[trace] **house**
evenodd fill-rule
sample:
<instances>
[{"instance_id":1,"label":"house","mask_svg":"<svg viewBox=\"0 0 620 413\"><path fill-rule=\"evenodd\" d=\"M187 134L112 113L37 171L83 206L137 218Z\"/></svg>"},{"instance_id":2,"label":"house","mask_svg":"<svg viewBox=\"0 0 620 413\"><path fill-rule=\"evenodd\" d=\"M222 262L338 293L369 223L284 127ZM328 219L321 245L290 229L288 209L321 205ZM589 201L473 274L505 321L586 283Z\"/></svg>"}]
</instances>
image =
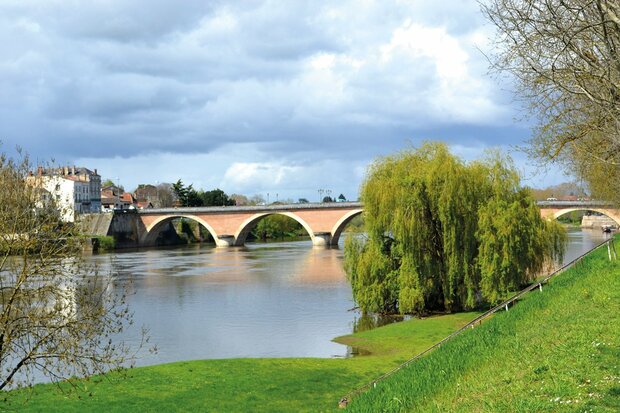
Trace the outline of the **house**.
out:
<instances>
[{"instance_id":1,"label":"house","mask_svg":"<svg viewBox=\"0 0 620 413\"><path fill-rule=\"evenodd\" d=\"M107 212L111 212L114 210L118 210L133 209L137 208L137 202L132 193L124 192L123 188L113 185L109 185L101 189L101 199L102 211Z\"/></svg>"},{"instance_id":2,"label":"house","mask_svg":"<svg viewBox=\"0 0 620 413\"><path fill-rule=\"evenodd\" d=\"M141 210L144 209L148 209L153 208L153 204L149 201L138 201L136 205L137 208Z\"/></svg>"},{"instance_id":3,"label":"house","mask_svg":"<svg viewBox=\"0 0 620 413\"><path fill-rule=\"evenodd\" d=\"M53 202L60 213L61 218L67 222L74 222L77 214L86 213L97 213L101 211L101 179L96 170L91 170L84 167L66 166L57 168L47 168L39 167L35 173L30 172L25 181L36 187L43 189L45 198L41 201L45 203Z\"/></svg>"},{"instance_id":4,"label":"house","mask_svg":"<svg viewBox=\"0 0 620 413\"><path fill-rule=\"evenodd\" d=\"M160 205L159 194L159 190L157 186L149 184L139 184L137 188L136 188L134 192L134 196L136 200L141 203L147 202L153 205Z\"/></svg>"}]
</instances>

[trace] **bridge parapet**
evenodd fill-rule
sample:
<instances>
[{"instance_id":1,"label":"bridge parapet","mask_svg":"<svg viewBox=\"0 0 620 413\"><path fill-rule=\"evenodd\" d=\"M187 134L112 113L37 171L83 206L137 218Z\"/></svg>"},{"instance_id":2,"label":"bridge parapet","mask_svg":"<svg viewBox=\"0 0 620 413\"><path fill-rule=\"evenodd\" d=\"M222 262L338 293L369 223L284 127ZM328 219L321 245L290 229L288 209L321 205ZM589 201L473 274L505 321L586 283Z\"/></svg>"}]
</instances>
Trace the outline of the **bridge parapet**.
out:
<instances>
[{"instance_id":1,"label":"bridge parapet","mask_svg":"<svg viewBox=\"0 0 620 413\"><path fill-rule=\"evenodd\" d=\"M290 211L311 210L342 209L362 208L361 202L339 202L337 203L316 203L263 205L241 206L226 206L204 207L185 207L163 208L154 208L138 210L138 214L143 215L189 214L228 213L234 213L253 212L251 213Z\"/></svg>"},{"instance_id":2,"label":"bridge parapet","mask_svg":"<svg viewBox=\"0 0 620 413\"><path fill-rule=\"evenodd\" d=\"M592 200L586 201L571 201L556 200L552 201L537 201L537 205L541 208L582 208L587 209L587 207L598 208L604 208L615 207L614 203L607 201L596 201Z\"/></svg>"}]
</instances>

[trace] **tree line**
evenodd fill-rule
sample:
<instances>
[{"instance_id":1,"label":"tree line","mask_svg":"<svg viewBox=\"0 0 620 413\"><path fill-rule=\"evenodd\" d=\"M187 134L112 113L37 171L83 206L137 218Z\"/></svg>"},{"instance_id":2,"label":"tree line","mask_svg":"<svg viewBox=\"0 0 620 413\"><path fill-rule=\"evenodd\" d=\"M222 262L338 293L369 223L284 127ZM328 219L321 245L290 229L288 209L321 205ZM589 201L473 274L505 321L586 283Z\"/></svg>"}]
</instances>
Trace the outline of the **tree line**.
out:
<instances>
[{"instance_id":1,"label":"tree line","mask_svg":"<svg viewBox=\"0 0 620 413\"><path fill-rule=\"evenodd\" d=\"M218 188L210 191L197 190L193 188L193 183L186 187L180 178L176 183L172 184L172 189L178 201L179 206L186 207L217 206L231 206L236 205L235 200L229 197L225 192Z\"/></svg>"}]
</instances>

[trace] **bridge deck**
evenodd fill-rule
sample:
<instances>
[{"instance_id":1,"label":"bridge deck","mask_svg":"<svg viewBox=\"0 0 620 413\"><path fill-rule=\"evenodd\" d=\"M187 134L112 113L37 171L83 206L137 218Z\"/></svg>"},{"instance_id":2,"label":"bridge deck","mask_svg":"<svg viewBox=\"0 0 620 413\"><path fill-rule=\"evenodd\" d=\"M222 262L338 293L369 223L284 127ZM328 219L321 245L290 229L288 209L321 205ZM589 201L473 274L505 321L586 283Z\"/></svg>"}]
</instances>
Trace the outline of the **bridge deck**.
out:
<instances>
[{"instance_id":1,"label":"bridge deck","mask_svg":"<svg viewBox=\"0 0 620 413\"><path fill-rule=\"evenodd\" d=\"M362 208L362 204L358 202L340 202L338 203L315 203L293 204L277 204L249 206L228 206L206 207L189 207L167 208L154 208L138 210L138 214L149 215L160 215L186 213L196 214L199 213L212 213L223 212L227 213L244 212L290 211L332 209L345 209Z\"/></svg>"}]
</instances>

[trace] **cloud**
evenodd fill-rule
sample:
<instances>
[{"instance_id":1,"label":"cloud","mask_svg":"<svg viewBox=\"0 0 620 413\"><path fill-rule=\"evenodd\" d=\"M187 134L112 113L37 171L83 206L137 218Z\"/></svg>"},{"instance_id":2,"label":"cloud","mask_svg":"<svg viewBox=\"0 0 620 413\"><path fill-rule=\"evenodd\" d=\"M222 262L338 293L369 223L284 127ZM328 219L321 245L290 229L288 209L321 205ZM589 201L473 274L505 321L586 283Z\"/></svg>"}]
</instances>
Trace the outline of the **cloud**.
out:
<instances>
[{"instance_id":1,"label":"cloud","mask_svg":"<svg viewBox=\"0 0 620 413\"><path fill-rule=\"evenodd\" d=\"M440 139L470 147L522 142L527 132L513 123L514 109L505 92L486 75L487 63L479 49L485 50L490 29L481 18L476 3L464 0L454 2L349 0L340 2L316 1L280 2L268 0L208 2L189 0L180 5L164 0L61 1L5 0L0 6L0 135L8 146L19 143L38 157L111 163L114 159L132 160L168 156L180 161L186 156L218 157L218 182L243 185L230 171L241 168L254 185L267 185L280 168L295 168L295 177L316 172L312 165L330 160L345 165L366 163L378 155L424 139ZM249 147L254 158L235 159L225 156L225 147Z\"/></svg>"}]
</instances>

